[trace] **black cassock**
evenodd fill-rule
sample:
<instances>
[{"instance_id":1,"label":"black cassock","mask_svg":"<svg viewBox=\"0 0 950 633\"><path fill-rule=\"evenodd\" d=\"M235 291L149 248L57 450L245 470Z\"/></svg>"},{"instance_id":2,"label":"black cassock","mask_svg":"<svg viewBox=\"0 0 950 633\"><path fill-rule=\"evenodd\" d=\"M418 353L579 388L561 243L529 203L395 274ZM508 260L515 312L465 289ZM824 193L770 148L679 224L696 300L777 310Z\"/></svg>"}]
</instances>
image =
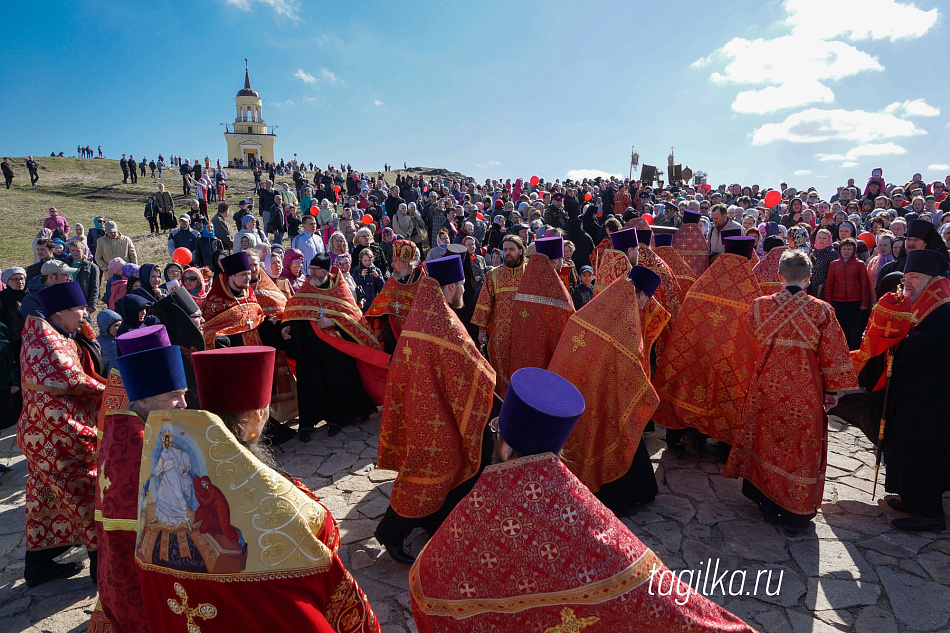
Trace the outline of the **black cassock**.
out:
<instances>
[{"instance_id":1,"label":"black cassock","mask_svg":"<svg viewBox=\"0 0 950 633\"><path fill-rule=\"evenodd\" d=\"M884 448L886 459L885 490L897 493L914 514L930 518L943 518L942 493L950 489L950 422L946 407L946 392L950 379L950 304L944 304L936 309L913 329L899 345L895 354L887 406L888 410Z\"/></svg>"},{"instance_id":2,"label":"black cassock","mask_svg":"<svg viewBox=\"0 0 950 633\"><path fill-rule=\"evenodd\" d=\"M301 430L314 428L319 421L324 420L329 424L340 426L360 418L364 418L376 412L377 407L363 389L355 360L319 338L314 332L310 321L290 321L291 340L283 342L281 346L290 358L296 360L296 375L298 383L297 395L299 414L299 426ZM356 342L338 328L337 332L347 341Z\"/></svg>"}]
</instances>

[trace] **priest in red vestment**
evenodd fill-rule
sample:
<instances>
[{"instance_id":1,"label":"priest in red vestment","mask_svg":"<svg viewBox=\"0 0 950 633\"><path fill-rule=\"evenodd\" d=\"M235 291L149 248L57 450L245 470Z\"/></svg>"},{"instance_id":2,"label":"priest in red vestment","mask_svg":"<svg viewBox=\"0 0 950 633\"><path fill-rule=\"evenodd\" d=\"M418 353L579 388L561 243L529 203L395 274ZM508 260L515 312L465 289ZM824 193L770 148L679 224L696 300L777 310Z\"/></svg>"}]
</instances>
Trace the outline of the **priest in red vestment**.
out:
<instances>
[{"instance_id":1,"label":"priest in red vestment","mask_svg":"<svg viewBox=\"0 0 950 633\"><path fill-rule=\"evenodd\" d=\"M629 512L635 505L652 502L658 491L655 474L642 435L659 401L641 358L646 351L640 328L640 312L660 285L660 277L644 267L634 266L629 278L612 284L570 318L548 369L578 386L588 404L562 450L562 457L566 465L600 501L619 517Z\"/></svg>"},{"instance_id":2,"label":"priest in red vestment","mask_svg":"<svg viewBox=\"0 0 950 633\"><path fill-rule=\"evenodd\" d=\"M135 556L151 631L228 630L268 633L279 630L348 633L379 633L379 624L366 598L339 558L340 535L334 520L320 500L300 482L278 471L272 453L258 443L270 402L274 349L260 345L197 352L193 356L202 411L160 411L151 413L145 426L140 473L138 533ZM266 371L240 373L240 389L235 389L235 368L259 367Z\"/></svg>"},{"instance_id":3,"label":"priest in red vestment","mask_svg":"<svg viewBox=\"0 0 950 633\"><path fill-rule=\"evenodd\" d=\"M17 445L26 458L28 477L25 484L26 546L24 578L30 588L54 579L71 577L85 568L82 563L57 563L53 560L73 546L84 546L89 554L92 579L96 578L96 533L94 519L94 505L96 474L96 419L105 383L94 371L74 337L87 320L86 301L81 288L75 281L45 287L36 294L45 319L29 316L24 324L20 357L23 409L17 426Z\"/></svg>"},{"instance_id":4,"label":"priest in red vestment","mask_svg":"<svg viewBox=\"0 0 950 633\"><path fill-rule=\"evenodd\" d=\"M661 401L653 420L668 429L667 442L673 448L682 440L690 453L699 457L705 445L707 436L720 443L731 444L754 371L758 344L747 329L744 318L761 292L749 261L756 239L749 237L724 237L725 251L700 277L688 293L673 328L669 343L659 360L654 382ZM673 432L682 429L693 429L688 433Z\"/></svg>"},{"instance_id":5,"label":"priest in red vestment","mask_svg":"<svg viewBox=\"0 0 950 633\"><path fill-rule=\"evenodd\" d=\"M830 305L803 292L811 273L811 261L802 251L792 250L782 256L778 268L785 289L773 295L758 298L746 318L746 326L759 344L755 372L723 476L744 478L743 492L759 505L767 521L783 523L788 533L797 533L806 527L821 505L827 458L828 433L826 407L835 406L838 391L857 390L858 383L848 352L847 341Z\"/></svg>"},{"instance_id":6,"label":"priest in red vestment","mask_svg":"<svg viewBox=\"0 0 950 633\"><path fill-rule=\"evenodd\" d=\"M616 280L626 277L632 266L637 265L639 257L639 247L636 228L617 230L609 235L612 248L605 251L602 256L595 273L595 279L594 292L595 296Z\"/></svg>"},{"instance_id":7,"label":"priest in red vestment","mask_svg":"<svg viewBox=\"0 0 950 633\"><path fill-rule=\"evenodd\" d=\"M566 323L574 312L573 302L553 263L563 258L563 237L538 238L535 242L535 252L530 258L512 302L512 320L513 324L509 368L512 373L524 367L547 367Z\"/></svg>"},{"instance_id":8,"label":"priest in red vestment","mask_svg":"<svg viewBox=\"0 0 950 633\"><path fill-rule=\"evenodd\" d=\"M464 269L459 254L427 261L428 278L422 280L393 356L381 420L377 467L398 472L390 498L390 505L374 534L396 562L411 564L413 559L404 548L404 540L413 529L420 526L432 535L458 501L467 494L490 454L491 444L485 450L483 437L493 406L495 371L479 352L452 308L461 306L464 290Z\"/></svg>"},{"instance_id":9,"label":"priest in red vestment","mask_svg":"<svg viewBox=\"0 0 950 633\"><path fill-rule=\"evenodd\" d=\"M698 277L683 257L673 248L674 233L654 233L654 252L667 264L674 275L680 288L681 299L685 299L686 293Z\"/></svg>"},{"instance_id":10,"label":"priest in red vestment","mask_svg":"<svg viewBox=\"0 0 950 633\"><path fill-rule=\"evenodd\" d=\"M950 350L950 263L943 252L928 249L910 251L904 266L904 289L912 304L913 326L895 349L887 413L888 424L884 444L887 463L885 490L899 495L886 501L891 507L909 515L893 519L890 524L904 531L942 531L946 529L945 493L950 487L950 427L947 423L945 408Z\"/></svg>"},{"instance_id":11,"label":"priest in red vestment","mask_svg":"<svg viewBox=\"0 0 950 633\"><path fill-rule=\"evenodd\" d=\"M123 408L110 411L103 416L98 459L98 484L96 488L96 516L99 551L98 562L98 578L99 604L90 621L89 633L147 633L150 629L144 612L143 599L134 559L137 524L138 488L145 420L153 410L184 408L187 385L179 347L168 345L167 335L158 334L136 338L130 353L126 347L116 363L128 398Z\"/></svg>"},{"instance_id":12,"label":"priest in red vestment","mask_svg":"<svg viewBox=\"0 0 950 633\"><path fill-rule=\"evenodd\" d=\"M383 401L386 382L386 370L390 357L380 349L380 344L368 324L345 282L339 269L331 266L329 254L318 253L310 263L308 279L285 306L282 331L283 348L295 362L298 381L307 387L298 391L300 441L310 441L315 426L322 420L326 420L328 436L335 436L343 425L358 419L367 419Z\"/></svg>"},{"instance_id":13,"label":"priest in red vestment","mask_svg":"<svg viewBox=\"0 0 950 633\"><path fill-rule=\"evenodd\" d=\"M783 287L779 274L779 261L782 255L788 248L782 238L778 236L768 236L763 243L763 249L766 254L753 268L753 272L761 288L763 295L770 295L780 291Z\"/></svg>"},{"instance_id":14,"label":"priest in red vestment","mask_svg":"<svg viewBox=\"0 0 950 633\"><path fill-rule=\"evenodd\" d=\"M242 251L221 259L222 272L215 281L202 306L202 316L204 320L203 331L206 348L262 344L258 329L265 319L263 311L250 284L251 274L251 266L248 253Z\"/></svg>"},{"instance_id":15,"label":"priest in red vestment","mask_svg":"<svg viewBox=\"0 0 950 633\"><path fill-rule=\"evenodd\" d=\"M519 236L511 234L504 237L502 243L504 263L490 270L483 282L471 323L479 328L478 343L487 346L488 358L496 373L496 393L503 399L506 392L510 373L510 357L514 314L512 308L513 301L526 267L524 254L525 245Z\"/></svg>"},{"instance_id":16,"label":"priest in red vestment","mask_svg":"<svg viewBox=\"0 0 950 633\"><path fill-rule=\"evenodd\" d=\"M752 632L740 619L675 580L659 558L647 548L577 479L557 456L584 410L584 398L571 383L553 373L537 368L525 368L514 374L498 420L494 465L487 467L467 497L459 503L416 560L408 577L414 621L420 633L491 631L499 633L532 631L565 632L582 630L679 632L685 630L716 632ZM661 595L656 586L657 577L672 583L670 595Z\"/></svg>"},{"instance_id":17,"label":"priest in red vestment","mask_svg":"<svg viewBox=\"0 0 950 633\"><path fill-rule=\"evenodd\" d=\"M418 282L425 274L425 270L419 266L420 258L418 247L410 240L395 240L393 244L393 272L365 314L366 320L373 329L385 353L392 354L395 347L419 286Z\"/></svg>"},{"instance_id":18,"label":"priest in red vestment","mask_svg":"<svg viewBox=\"0 0 950 633\"><path fill-rule=\"evenodd\" d=\"M709 266L709 249L707 240L699 224L701 214L691 210L685 210L682 224L673 238L672 246L683 258L689 264L697 280Z\"/></svg>"}]
</instances>

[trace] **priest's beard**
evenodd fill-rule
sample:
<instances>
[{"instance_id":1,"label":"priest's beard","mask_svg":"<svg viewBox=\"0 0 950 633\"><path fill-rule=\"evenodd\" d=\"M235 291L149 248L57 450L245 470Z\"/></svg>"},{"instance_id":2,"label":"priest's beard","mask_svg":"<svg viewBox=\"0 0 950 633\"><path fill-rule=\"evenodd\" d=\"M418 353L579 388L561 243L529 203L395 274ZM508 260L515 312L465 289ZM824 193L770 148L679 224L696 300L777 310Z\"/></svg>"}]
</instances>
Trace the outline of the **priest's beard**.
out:
<instances>
[{"instance_id":1,"label":"priest's beard","mask_svg":"<svg viewBox=\"0 0 950 633\"><path fill-rule=\"evenodd\" d=\"M504 263L506 267L512 268L516 268L520 266L523 262L524 257L523 253L519 253L518 258L510 258L507 256L504 257Z\"/></svg>"}]
</instances>

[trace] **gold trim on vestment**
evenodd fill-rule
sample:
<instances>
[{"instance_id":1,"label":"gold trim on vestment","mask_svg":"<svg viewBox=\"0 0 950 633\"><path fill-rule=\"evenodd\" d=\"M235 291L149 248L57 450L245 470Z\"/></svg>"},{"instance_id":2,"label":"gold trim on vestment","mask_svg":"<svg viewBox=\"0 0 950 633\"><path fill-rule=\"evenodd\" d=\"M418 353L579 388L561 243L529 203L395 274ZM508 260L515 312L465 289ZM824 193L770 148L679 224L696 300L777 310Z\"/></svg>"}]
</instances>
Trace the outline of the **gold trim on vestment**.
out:
<instances>
[{"instance_id":1,"label":"gold trim on vestment","mask_svg":"<svg viewBox=\"0 0 950 633\"><path fill-rule=\"evenodd\" d=\"M418 563L410 569L410 591L420 610L428 616L447 616L459 620L485 613L518 613L531 608L567 604L599 604L612 600L637 588L649 580L651 571L662 565L662 561L648 548L640 557L623 570L611 577L598 582L562 591L489 599L448 600L428 598L423 596Z\"/></svg>"},{"instance_id":2,"label":"gold trim on vestment","mask_svg":"<svg viewBox=\"0 0 950 633\"><path fill-rule=\"evenodd\" d=\"M705 293L697 292L690 290L688 294L690 298L695 298L710 302L712 303L731 307L743 313L748 312L751 308L750 304L739 301L734 301L715 295Z\"/></svg>"},{"instance_id":3,"label":"gold trim on vestment","mask_svg":"<svg viewBox=\"0 0 950 633\"><path fill-rule=\"evenodd\" d=\"M537 304L546 305L557 308L566 310L569 309L573 310L573 306L565 301L548 297L520 293L516 293L513 299L515 301L520 301Z\"/></svg>"},{"instance_id":4,"label":"gold trim on vestment","mask_svg":"<svg viewBox=\"0 0 950 633\"><path fill-rule=\"evenodd\" d=\"M731 454L750 456L758 465L772 473L795 483L807 485L814 485L821 481L826 480L823 471L819 477L811 477L807 478L794 475L775 465L767 462L760 458L756 452L750 449L733 448Z\"/></svg>"},{"instance_id":5,"label":"gold trim on vestment","mask_svg":"<svg viewBox=\"0 0 950 633\"><path fill-rule=\"evenodd\" d=\"M138 528L138 519L113 519L103 517L101 510L97 509L94 512L94 520L102 524L103 529L109 531L123 531L136 532Z\"/></svg>"}]
</instances>

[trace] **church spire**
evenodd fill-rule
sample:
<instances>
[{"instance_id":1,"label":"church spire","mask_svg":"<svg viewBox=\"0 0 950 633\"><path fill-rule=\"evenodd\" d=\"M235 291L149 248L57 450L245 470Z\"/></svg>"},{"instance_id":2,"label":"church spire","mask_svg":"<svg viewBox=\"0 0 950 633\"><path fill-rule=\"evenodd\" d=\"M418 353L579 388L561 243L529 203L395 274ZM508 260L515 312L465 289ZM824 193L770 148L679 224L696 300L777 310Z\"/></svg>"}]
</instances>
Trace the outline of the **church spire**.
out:
<instances>
[{"instance_id":1,"label":"church spire","mask_svg":"<svg viewBox=\"0 0 950 633\"><path fill-rule=\"evenodd\" d=\"M249 79L248 68L248 60L249 59L245 58L245 64L246 68L245 77L245 82L244 89L247 90L252 90Z\"/></svg>"}]
</instances>

